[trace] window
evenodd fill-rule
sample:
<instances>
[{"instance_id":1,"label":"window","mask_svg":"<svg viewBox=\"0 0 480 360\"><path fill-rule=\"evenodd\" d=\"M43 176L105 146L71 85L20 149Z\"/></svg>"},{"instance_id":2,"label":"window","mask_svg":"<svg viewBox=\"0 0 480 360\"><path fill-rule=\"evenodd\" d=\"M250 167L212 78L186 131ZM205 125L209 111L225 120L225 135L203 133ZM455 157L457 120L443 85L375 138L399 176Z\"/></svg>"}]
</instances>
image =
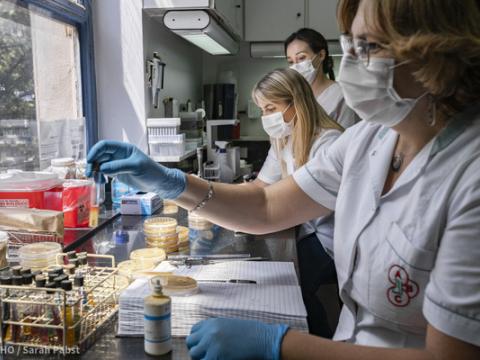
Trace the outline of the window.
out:
<instances>
[{"instance_id":1,"label":"window","mask_svg":"<svg viewBox=\"0 0 480 360\"><path fill-rule=\"evenodd\" d=\"M8 169L34 170L47 168L51 158L70 156L77 158L85 156L85 133L90 144L96 141L96 119L93 62L91 51L91 27L85 1L54 0L46 1L27 1L1 0L0 5L0 171Z\"/></svg>"}]
</instances>

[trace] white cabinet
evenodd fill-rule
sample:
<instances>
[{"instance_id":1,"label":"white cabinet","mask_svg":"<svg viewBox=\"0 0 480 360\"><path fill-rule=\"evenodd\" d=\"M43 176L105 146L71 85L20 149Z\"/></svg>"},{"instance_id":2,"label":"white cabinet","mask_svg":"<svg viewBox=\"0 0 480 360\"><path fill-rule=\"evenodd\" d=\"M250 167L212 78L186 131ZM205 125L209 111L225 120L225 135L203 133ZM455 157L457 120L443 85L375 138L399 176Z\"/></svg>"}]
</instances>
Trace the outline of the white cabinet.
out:
<instances>
[{"instance_id":1,"label":"white cabinet","mask_svg":"<svg viewBox=\"0 0 480 360\"><path fill-rule=\"evenodd\" d=\"M215 0L214 5L215 9L234 31L238 35L243 38L243 0Z\"/></svg>"},{"instance_id":2,"label":"white cabinet","mask_svg":"<svg viewBox=\"0 0 480 360\"><path fill-rule=\"evenodd\" d=\"M305 26L305 0L245 0L245 41L283 41L293 32ZM322 0L316 0L319 2L325 2Z\"/></svg>"},{"instance_id":3,"label":"white cabinet","mask_svg":"<svg viewBox=\"0 0 480 360\"><path fill-rule=\"evenodd\" d=\"M337 0L306 0L307 11L306 26L314 29L319 32L328 40L338 40L340 34L337 23L336 14Z\"/></svg>"}]
</instances>

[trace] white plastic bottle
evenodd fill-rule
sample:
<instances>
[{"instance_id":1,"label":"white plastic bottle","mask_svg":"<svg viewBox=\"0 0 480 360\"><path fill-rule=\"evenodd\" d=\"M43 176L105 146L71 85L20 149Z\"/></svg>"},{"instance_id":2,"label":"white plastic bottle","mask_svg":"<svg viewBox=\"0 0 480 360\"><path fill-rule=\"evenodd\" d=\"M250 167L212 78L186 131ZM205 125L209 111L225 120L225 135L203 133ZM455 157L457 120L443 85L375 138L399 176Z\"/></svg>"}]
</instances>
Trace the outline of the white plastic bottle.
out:
<instances>
[{"instance_id":1,"label":"white plastic bottle","mask_svg":"<svg viewBox=\"0 0 480 360\"><path fill-rule=\"evenodd\" d=\"M230 167L228 154L226 148L228 143L224 141L216 141L215 143L219 149L218 148L217 155L217 160L220 170L220 181L224 183L232 183L234 179L234 174L232 168Z\"/></svg>"},{"instance_id":2,"label":"white plastic bottle","mask_svg":"<svg viewBox=\"0 0 480 360\"><path fill-rule=\"evenodd\" d=\"M148 296L144 299L144 350L149 355L156 356L166 354L172 350L171 335L171 298L162 294L162 277L157 276L150 279L150 285L152 289L152 295Z\"/></svg>"}]
</instances>

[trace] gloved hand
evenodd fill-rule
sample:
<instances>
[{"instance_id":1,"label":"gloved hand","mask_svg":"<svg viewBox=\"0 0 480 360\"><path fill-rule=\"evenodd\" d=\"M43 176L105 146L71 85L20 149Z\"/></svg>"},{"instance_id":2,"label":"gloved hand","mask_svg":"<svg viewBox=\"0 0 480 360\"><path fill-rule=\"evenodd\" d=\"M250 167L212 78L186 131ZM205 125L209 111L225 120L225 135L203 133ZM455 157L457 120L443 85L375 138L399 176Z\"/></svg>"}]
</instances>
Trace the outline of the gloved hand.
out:
<instances>
[{"instance_id":1,"label":"gloved hand","mask_svg":"<svg viewBox=\"0 0 480 360\"><path fill-rule=\"evenodd\" d=\"M87 158L86 176L91 177L94 171L94 165L99 164L99 171L107 175L113 176L117 176L119 180L141 191L154 192L158 193L163 199L175 199L185 190L186 184L186 176L182 171L165 167L157 163L133 145L117 141L103 140L93 146L89 152Z\"/></svg>"},{"instance_id":2,"label":"gloved hand","mask_svg":"<svg viewBox=\"0 0 480 360\"><path fill-rule=\"evenodd\" d=\"M207 360L220 359L226 359L230 360L241 359L265 359L276 360L280 359L280 350L283 337L288 329L288 325L281 324L275 325L263 323L258 321L220 318L211 318L213 319L204 320L194 325L191 330L191 334L186 338L186 344L189 349L189 353L192 359L203 359Z\"/></svg>"}]
</instances>

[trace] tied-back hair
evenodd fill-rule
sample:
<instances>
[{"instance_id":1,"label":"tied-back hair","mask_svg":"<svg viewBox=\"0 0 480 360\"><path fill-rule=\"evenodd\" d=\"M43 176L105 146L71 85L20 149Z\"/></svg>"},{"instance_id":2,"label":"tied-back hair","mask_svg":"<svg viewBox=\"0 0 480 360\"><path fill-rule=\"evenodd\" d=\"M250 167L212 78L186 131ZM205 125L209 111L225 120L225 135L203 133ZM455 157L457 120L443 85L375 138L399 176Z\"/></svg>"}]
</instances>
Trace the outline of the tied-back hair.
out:
<instances>
[{"instance_id":1,"label":"tied-back hair","mask_svg":"<svg viewBox=\"0 0 480 360\"><path fill-rule=\"evenodd\" d=\"M295 168L299 168L307 162L309 158L311 147L323 129L336 129L342 131L343 129L339 124L329 117L325 111L317 102L310 85L297 71L288 68L286 69L277 69L265 75L254 87L252 91L252 99L258 105L259 101L278 104L279 103L292 104L290 105L295 111L295 115L293 119L292 138L292 150L295 161ZM283 139L271 139L272 144L277 154L278 160L282 159L282 172L285 177L285 163L281 155L282 151L288 142L288 137Z\"/></svg>"},{"instance_id":2,"label":"tied-back hair","mask_svg":"<svg viewBox=\"0 0 480 360\"><path fill-rule=\"evenodd\" d=\"M284 50L286 55L288 46L295 40L298 40L306 42L315 54L319 54L321 50L325 50L325 58L323 61L323 73L327 74L331 80L335 80L334 67L333 58L329 54L328 43L324 36L318 32L312 29L308 28L302 28L297 31L291 34L284 42ZM317 68L320 61L318 57L313 60L313 65Z\"/></svg>"},{"instance_id":3,"label":"tied-back hair","mask_svg":"<svg viewBox=\"0 0 480 360\"><path fill-rule=\"evenodd\" d=\"M438 110L447 116L453 115L480 100L480 0L468 0L368 0L365 14L369 26L380 34L380 43L389 50L398 61L407 61L420 67L413 75L429 92ZM340 0L337 13L339 25L342 32L349 33L354 18L361 0Z\"/></svg>"}]
</instances>

